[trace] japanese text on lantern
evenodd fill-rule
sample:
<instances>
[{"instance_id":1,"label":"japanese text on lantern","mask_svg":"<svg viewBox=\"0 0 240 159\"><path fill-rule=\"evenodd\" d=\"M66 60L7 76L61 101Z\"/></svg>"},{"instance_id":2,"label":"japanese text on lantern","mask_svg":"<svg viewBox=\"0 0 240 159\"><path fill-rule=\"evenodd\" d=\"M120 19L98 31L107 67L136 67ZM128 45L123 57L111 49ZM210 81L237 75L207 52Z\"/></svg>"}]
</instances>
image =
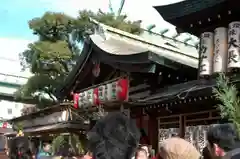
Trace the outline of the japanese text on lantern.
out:
<instances>
[{"instance_id":1,"label":"japanese text on lantern","mask_svg":"<svg viewBox=\"0 0 240 159\"><path fill-rule=\"evenodd\" d=\"M240 22L233 22L229 24L228 37L228 68L239 68L240 66L240 52L239 48L240 40Z\"/></svg>"},{"instance_id":2,"label":"japanese text on lantern","mask_svg":"<svg viewBox=\"0 0 240 159\"><path fill-rule=\"evenodd\" d=\"M220 56L220 42L218 38L215 43L215 48L214 57L214 61L215 63L219 62Z\"/></svg>"},{"instance_id":3,"label":"japanese text on lantern","mask_svg":"<svg viewBox=\"0 0 240 159\"><path fill-rule=\"evenodd\" d=\"M204 32L206 33L202 33L201 36L200 51L199 49L200 53L199 68L199 75L202 76L207 75L211 75L212 73L212 66L213 50L213 33L209 32Z\"/></svg>"}]
</instances>

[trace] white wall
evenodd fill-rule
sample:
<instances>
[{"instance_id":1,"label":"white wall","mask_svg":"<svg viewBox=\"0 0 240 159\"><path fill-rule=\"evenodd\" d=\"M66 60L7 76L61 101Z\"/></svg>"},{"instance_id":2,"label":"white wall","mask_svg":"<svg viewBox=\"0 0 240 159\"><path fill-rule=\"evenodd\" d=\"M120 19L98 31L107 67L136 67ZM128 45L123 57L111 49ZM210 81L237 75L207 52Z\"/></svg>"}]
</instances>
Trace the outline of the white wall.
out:
<instances>
[{"instance_id":1,"label":"white wall","mask_svg":"<svg viewBox=\"0 0 240 159\"><path fill-rule=\"evenodd\" d=\"M5 119L10 119L21 116L21 110L24 106L25 105L21 103L17 103L8 101L0 101L0 118Z\"/></svg>"}]
</instances>

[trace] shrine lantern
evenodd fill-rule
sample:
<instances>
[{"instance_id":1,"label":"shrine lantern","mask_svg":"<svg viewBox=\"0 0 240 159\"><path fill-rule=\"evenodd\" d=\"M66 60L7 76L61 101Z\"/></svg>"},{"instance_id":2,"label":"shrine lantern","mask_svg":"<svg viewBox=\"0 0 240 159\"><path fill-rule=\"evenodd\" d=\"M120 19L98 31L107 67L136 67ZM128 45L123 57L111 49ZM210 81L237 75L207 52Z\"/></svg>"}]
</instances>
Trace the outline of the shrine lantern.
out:
<instances>
[{"instance_id":1,"label":"shrine lantern","mask_svg":"<svg viewBox=\"0 0 240 159\"><path fill-rule=\"evenodd\" d=\"M98 88L95 88L93 91L93 106L96 106L100 104L99 99L99 93Z\"/></svg>"},{"instance_id":2,"label":"shrine lantern","mask_svg":"<svg viewBox=\"0 0 240 159\"><path fill-rule=\"evenodd\" d=\"M98 77L100 73L100 64L96 62L95 62L93 67L92 72L94 76L94 77Z\"/></svg>"},{"instance_id":3,"label":"shrine lantern","mask_svg":"<svg viewBox=\"0 0 240 159\"><path fill-rule=\"evenodd\" d=\"M120 101L126 101L128 100L129 90L129 80L127 79L120 79L117 81L116 90L117 100Z\"/></svg>"},{"instance_id":4,"label":"shrine lantern","mask_svg":"<svg viewBox=\"0 0 240 159\"><path fill-rule=\"evenodd\" d=\"M79 95L79 103L78 107L81 108L86 108L87 106L87 92L85 91L86 92L81 92Z\"/></svg>"},{"instance_id":5,"label":"shrine lantern","mask_svg":"<svg viewBox=\"0 0 240 159\"><path fill-rule=\"evenodd\" d=\"M74 108L78 108L79 104L79 93L74 93L73 96L74 104Z\"/></svg>"},{"instance_id":6,"label":"shrine lantern","mask_svg":"<svg viewBox=\"0 0 240 159\"><path fill-rule=\"evenodd\" d=\"M213 58L214 44L214 34L211 32L205 32L201 34L200 50L199 67L199 76L210 76L212 73Z\"/></svg>"},{"instance_id":7,"label":"shrine lantern","mask_svg":"<svg viewBox=\"0 0 240 159\"><path fill-rule=\"evenodd\" d=\"M240 51L239 47L240 45L240 22L238 21L234 21L236 22L232 22L229 24L228 35L228 66L229 72L232 69L236 68L240 68Z\"/></svg>"},{"instance_id":8,"label":"shrine lantern","mask_svg":"<svg viewBox=\"0 0 240 159\"><path fill-rule=\"evenodd\" d=\"M227 28L223 27L219 27L214 30L214 54L213 69L213 73L219 73L226 72L227 68L228 54L227 34Z\"/></svg>"},{"instance_id":9,"label":"shrine lantern","mask_svg":"<svg viewBox=\"0 0 240 159\"><path fill-rule=\"evenodd\" d=\"M93 88L95 89L91 89L87 91L87 99L86 104L87 102L88 107L92 107L93 106L99 105L98 94L98 88Z\"/></svg>"},{"instance_id":10,"label":"shrine lantern","mask_svg":"<svg viewBox=\"0 0 240 159\"><path fill-rule=\"evenodd\" d=\"M118 80L108 84L103 87L101 87L101 92L99 89L99 98L101 103L108 102L120 101L124 101L128 100L128 97L129 83L128 79L118 79ZM101 97L101 93L102 91L102 95Z\"/></svg>"},{"instance_id":11,"label":"shrine lantern","mask_svg":"<svg viewBox=\"0 0 240 159\"><path fill-rule=\"evenodd\" d=\"M102 104L106 102L107 100L107 90L106 92L107 86L105 85L101 85L103 86L99 86L98 89L98 93L99 103Z\"/></svg>"}]
</instances>

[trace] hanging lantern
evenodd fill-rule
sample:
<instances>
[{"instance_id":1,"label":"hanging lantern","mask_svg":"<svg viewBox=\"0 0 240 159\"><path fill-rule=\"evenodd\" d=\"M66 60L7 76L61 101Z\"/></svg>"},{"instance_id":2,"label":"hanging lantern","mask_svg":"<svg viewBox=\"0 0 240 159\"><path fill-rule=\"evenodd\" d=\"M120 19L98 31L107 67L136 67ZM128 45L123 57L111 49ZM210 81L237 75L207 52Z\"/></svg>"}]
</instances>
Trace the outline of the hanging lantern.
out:
<instances>
[{"instance_id":1,"label":"hanging lantern","mask_svg":"<svg viewBox=\"0 0 240 159\"><path fill-rule=\"evenodd\" d=\"M95 88L93 91L93 104L94 106L98 106L100 103L99 99L99 95L98 88Z\"/></svg>"},{"instance_id":2,"label":"hanging lantern","mask_svg":"<svg viewBox=\"0 0 240 159\"><path fill-rule=\"evenodd\" d=\"M94 76L94 77L98 77L100 74L100 63L96 62L93 62L94 66L93 67L92 72Z\"/></svg>"},{"instance_id":3,"label":"hanging lantern","mask_svg":"<svg viewBox=\"0 0 240 159\"><path fill-rule=\"evenodd\" d=\"M74 104L74 108L78 108L79 104L79 93L74 93L73 96Z\"/></svg>"},{"instance_id":4,"label":"hanging lantern","mask_svg":"<svg viewBox=\"0 0 240 159\"><path fill-rule=\"evenodd\" d=\"M199 67L199 76L208 76L212 74L213 57L214 45L214 34L211 32L205 32L201 34L201 38L200 49Z\"/></svg>"},{"instance_id":5,"label":"hanging lantern","mask_svg":"<svg viewBox=\"0 0 240 159\"><path fill-rule=\"evenodd\" d=\"M129 80L127 79L121 79L117 81L117 87L116 91L117 95L117 100L122 101L126 101L128 100L129 90Z\"/></svg>"},{"instance_id":6,"label":"hanging lantern","mask_svg":"<svg viewBox=\"0 0 240 159\"><path fill-rule=\"evenodd\" d=\"M238 21L236 21L229 24L228 35L228 66L229 72L232 69L236 68L240 68L240 48L239 50L240 42L240 22Z\"/></svg>"},{"instance_id":7,"label":"hanging lantern","mask_svg":"<svg viewBox=\"0 0 240 159\"><path fill-rule=\"evenodd\" d=\"M227 68L228 56L227 36L227 28L223 27L219 27L214 30L214 54L213 69L213 73L217 73L226 72Z\"/></svg>"}]
</instances>

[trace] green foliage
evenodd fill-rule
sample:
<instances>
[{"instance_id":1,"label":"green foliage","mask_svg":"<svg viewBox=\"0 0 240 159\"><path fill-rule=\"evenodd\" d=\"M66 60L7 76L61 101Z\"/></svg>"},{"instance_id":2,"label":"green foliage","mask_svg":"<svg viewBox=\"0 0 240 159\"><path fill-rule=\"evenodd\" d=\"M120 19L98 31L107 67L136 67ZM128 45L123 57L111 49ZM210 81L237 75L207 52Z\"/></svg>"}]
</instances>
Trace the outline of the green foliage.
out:
<instances>
[{"instance_id":1,"label":"green foliage","mask_svg":"<svg viewBox=\"0 0 240 159\"><path fill-rule=\"evenodd\" d=\"M238 91L235 85L231 84L228 78L223 74L222 74L218 77L217 82L217 87L213 89L213 93L215 93L216 98L222 103L217 105L221 113L221 117L224 118L228 119L230 122L234 123L234 124L238 130L240 136L240 99L238 96Z\"/></svg>"},{"instance_id":2,"label":"green foliage","mask_svg":"<svg viewBox=\"0 0 240 159\"><path fill-rule=\"evenodd\" d=\"M140 28L141 22L142 21L131 21L127 20L127 15L119 15L115 16L115 14L111 13L102 13L100 10L98 13L93 15L92 18L98 21L99 22L112 27L115 28L128 32L134 34L139 35L142 31L141 26Z\"/></svg>"},{"instance_id":3,"label":"green foliage","mask_svg":"<svg viewBox=\"0 0 240 159\"><path fill-rule=\"evenodd\" d=\"M52 142L52 148L53 154L56 154L58 151L59 153L59 151L63 145L65 145L67 143L63 135L58 135L60 136L55 137Z\"/></svg>"},{"instance_id":4,"label":"green foliage","mask_svg":"<svg viewBox=\"0 0 240 159\"><path fill-rule=\"evenodd\" d=\"M28 79L28 82L21 88L16 92L16 97L19 98L34 97L39 100L39 107L42 108L46 105L56 102L56 99L53 94L54 90L61 84L70 71L70 67L79 54L79 50L75 43L71 39L71 33L73 32L74 28L75 19L61 13L57 13L47 12L43 16L39 18L35 18L29 21L29 28L40 38L36 42L29 44L28 49L21 53L20 52L20 56L21 64L23 69L29 68L34 75ZM48 94L48 98L46 95L43 94Z\"/></svg>"},{"instance_id":5,"label":"green foliage","mask_svg":"<svg viewBox=\"0 0 240 159\"><path fill-rule=\"evenodd\" d=\"M73 154L77 155L84 154L84 146L85 138L82 138L82 142L80 139L78 135L74 134L71 134L67 135L60 135L58 136L53 139L52 146L53 154L55 154L60 151L65 147L63 146L67 146L69 145Z\"/></svg>"}]
</instances>

